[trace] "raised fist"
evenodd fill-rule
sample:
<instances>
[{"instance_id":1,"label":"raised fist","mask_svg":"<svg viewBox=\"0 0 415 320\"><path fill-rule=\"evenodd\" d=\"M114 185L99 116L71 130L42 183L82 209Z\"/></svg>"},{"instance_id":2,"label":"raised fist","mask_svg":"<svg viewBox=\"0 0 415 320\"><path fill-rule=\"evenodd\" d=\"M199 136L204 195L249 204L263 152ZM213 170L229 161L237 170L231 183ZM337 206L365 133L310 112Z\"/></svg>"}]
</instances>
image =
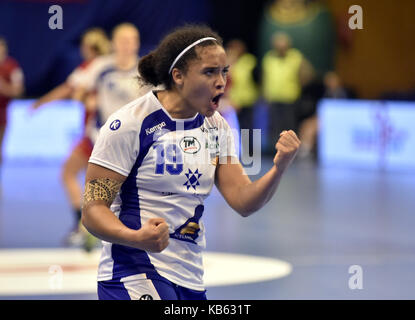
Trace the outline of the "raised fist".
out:
<instances>
[{"instance_id":1,"label":"raised fist","mask_svg":"<svg viewBox=\"0 0 415 320\"><path fill-rule=\"evenodd\" d=\"M297 153L301 143L293 130L287 131L281 131L279 139L276 144L277 153L276 154L273 161L279 170L284 171L290 164L295 157Z\"/></svg>"}]
</instances>

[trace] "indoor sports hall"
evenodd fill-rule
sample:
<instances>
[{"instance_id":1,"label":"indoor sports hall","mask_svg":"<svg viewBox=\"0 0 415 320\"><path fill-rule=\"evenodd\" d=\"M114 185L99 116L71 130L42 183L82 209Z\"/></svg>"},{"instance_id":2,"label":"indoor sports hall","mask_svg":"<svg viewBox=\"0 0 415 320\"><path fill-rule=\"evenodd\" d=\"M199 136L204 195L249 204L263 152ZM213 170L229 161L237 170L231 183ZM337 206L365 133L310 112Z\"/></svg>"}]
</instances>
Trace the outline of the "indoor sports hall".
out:
<instances>
[{"instance_id":1,"label":"indoor sports hall","mask_svg":"<svg viewBox=\"0 0 415 320\"><path fill-rule=\"evenodd\" d=\"M86 105L96 103L99 86L88 90L88 100L77 99L69 87L75 81L74 70L85 63L81 48L87 31L98 27L108 39L101 55L116 54L115 27L126 23L139 31L136 56L138 61L156 47L161 38L173 29L186 23L206 23L221 36L230 64L228 83L218 110L233 130L240 161L252 181L259 179L274 165L275 145L279 132L292 127L302 142L295 158L283 175L277 191L268 203L251 216L244 218L231 208L215 186L205 201L202 219L206 232L206 248L203 253L204 280L209 300L411 300L415 298L415 98L415 44L412 40L414 32L415 2L402 0L399 5L390 1L308 0L230 1L204 0L153 1L47 0L18 0L0 2L0 115L1 143L0 192L0 300L97 300L97 271L102 245L73 220L80 208L68 193L70 182L84 189L86 166L68 160L87 132ZM199 176L184 177L185 186L197 190ZM109 88L130 85L122 80L108 83ZM108 69L97 77L97 83L112 71Z\"/></svg>"}]
</instances>

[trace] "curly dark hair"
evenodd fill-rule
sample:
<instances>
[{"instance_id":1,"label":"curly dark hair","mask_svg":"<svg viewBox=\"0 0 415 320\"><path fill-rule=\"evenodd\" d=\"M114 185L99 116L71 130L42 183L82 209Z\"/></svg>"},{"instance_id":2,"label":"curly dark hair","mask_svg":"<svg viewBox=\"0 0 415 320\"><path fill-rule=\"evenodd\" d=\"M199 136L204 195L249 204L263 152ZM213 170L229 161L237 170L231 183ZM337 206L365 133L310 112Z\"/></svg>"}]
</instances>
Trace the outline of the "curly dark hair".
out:
<instances>
[{"instance_id":1,"label":"curly dark hair","mask_svg":"<svg viewBox=\"0 0 415 320\"><path fill-rule=\"evenodd\" d=\"M167 90L172 89L173 80L169 70L171 65L178 55L188 46L199 39L207 37L212 37L217 40L207 40L202 42L186 52L175 65L174 67L186 73L189 60L198 59L195 47L204 47L212 45L217 45L224 46L220 36L210 28L204 25L186 25L176 29L164 37L156 49L140 59L138 67L139 77L140 84L150 84L154 86L164 85Z\"/></svg>"}]
</instances>

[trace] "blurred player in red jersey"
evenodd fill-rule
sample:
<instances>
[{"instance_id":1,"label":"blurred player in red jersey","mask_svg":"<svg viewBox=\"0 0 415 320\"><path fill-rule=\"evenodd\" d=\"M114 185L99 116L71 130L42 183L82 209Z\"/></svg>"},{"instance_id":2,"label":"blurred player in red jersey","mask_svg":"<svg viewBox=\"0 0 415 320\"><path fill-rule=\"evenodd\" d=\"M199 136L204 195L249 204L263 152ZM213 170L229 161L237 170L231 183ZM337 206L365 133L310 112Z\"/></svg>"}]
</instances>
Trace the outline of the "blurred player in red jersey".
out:
<instances>
[{"instance_id":1,"label":"blurred player in red jersey","mask_svg":"<svg viewBox=\"0 0 415 320\"><path fill-rule=\"evenodd\" d=\"M5 39L0 37L0 169L1 169L2 157L2 144L7 122L7 107L11 99L16 98L22 95L24 91L24 80L23 73L17 61L8 55L8 47ZM1 177L1 171L0 172Z\"/></svg>"}]
</instances>

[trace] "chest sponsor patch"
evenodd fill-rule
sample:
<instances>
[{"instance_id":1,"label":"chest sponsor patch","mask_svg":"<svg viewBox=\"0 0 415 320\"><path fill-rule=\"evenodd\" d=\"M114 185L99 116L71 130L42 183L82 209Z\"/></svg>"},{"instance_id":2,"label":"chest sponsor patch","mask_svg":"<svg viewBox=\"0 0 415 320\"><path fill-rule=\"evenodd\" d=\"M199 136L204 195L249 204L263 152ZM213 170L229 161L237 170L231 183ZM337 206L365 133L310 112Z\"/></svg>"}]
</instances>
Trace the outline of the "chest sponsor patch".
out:
<instances>
[{"instance_id":1,"label":"chest sponsor patch","mask_svg":"<svg viewBox=\"0 0 415 320\"><path fill-rule=\"evenodd\" d=\"M180 147L184 153L194 154L200 151L201 147L201 145L199 141L198 141L196 137L188 136L184 136L180 142Z\"/></svg>"}]
</instances>

